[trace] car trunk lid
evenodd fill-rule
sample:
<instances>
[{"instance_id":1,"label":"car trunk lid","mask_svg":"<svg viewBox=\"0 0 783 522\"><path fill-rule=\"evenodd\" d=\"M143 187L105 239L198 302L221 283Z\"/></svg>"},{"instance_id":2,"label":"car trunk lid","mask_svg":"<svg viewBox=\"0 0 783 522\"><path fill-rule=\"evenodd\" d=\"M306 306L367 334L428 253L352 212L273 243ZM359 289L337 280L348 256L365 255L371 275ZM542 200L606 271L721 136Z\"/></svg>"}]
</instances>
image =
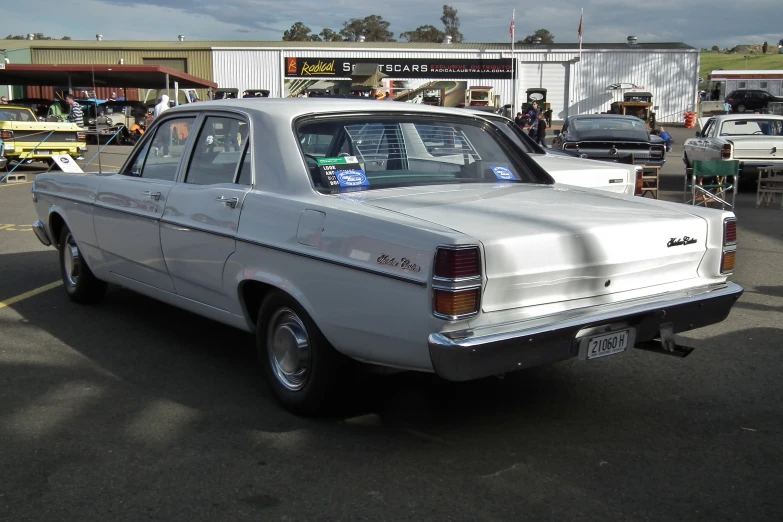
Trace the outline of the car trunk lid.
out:
<instances>
[{"instance_id":1,"label":"car trunk lid","mask_svg":"<svg viewBox=\"0 0 783 522\"><path fill-rule=\"evenodd\" d=\"M488 312L623 292L696 277L698 268L705 251L707 225L705 220L686 212L646 204L638 198L629 198L604 192L558 186L503 184L490 185L482 184L381 190L367 192L355 197L363 203L436 223L476 238L484 245L486 284L482 298L482 310Z\"/></svg>"}]
</instances>

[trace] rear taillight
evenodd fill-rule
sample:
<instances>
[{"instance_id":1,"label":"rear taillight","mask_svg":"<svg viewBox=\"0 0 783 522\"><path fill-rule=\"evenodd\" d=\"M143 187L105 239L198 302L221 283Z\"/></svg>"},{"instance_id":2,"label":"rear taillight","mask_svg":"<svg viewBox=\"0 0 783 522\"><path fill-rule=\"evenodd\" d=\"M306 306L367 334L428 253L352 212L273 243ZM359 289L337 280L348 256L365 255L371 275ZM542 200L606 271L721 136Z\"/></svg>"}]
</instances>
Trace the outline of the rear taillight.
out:
<instances>
[{"instance_id":1,"label":"rear taillight","mask_svg":"<svg viewBox=\"0 0 783 522\"><path fill-rule=\"evenodd\" d=\"M439 247L436 252L433 270L433 312L436 317L451 320L456 320L465 318L478 314L480 308L481 286L481 258L479 248L475 246L450 246L448 247Z\"/></svg>"},{"instance_id":2,"label":"rear taillight","mask_svg":"<svg viewBox=\"0 0 783 522\"><path fill-rule=\"evenodd\" d=\"M732 145L729 143L725 144L724 144L721 150L721 158L726 160L731 159L732 155Z\"/></svg>"},{"instance_id":3,"label":"rear taillight","mask_svg":"<svg viewBox=\"0 0 783 522\"><path fill-rule=\"evenodd\" d=\"M660 146L656 145L655 146L651 146L650 151L650 157L658 159L663 158L664 154L664 146Z\"/></svg>"},{"instance_id":4,"label":"rear taillight","mask_svg":"<svg viewBox=\"0 0 783 522\"><path fill-rule=\"evenodd\" d=\"M726 275L730 274L734 271L735 265L737 239L736 218L729 218L724 219L723 232L723 249L721 261L721 274Z\"/></svg>"},{"instance_id":5,"label":"rear taillight","mask_svg":"<svg viewBox=\"0 0 783 522\"><path fill-rule=\"evenodd\" d=\"M723 246L729 246L736 245L737 239L736 219L732 218L724 220L724 231Z\"/></svg>"},{"instance_id":6,"label":"rear taillight","mask_svg":"<svg viewBox=\"0 0 783 522\"><path fill-rule=\"evenodd\" d=\"M82 132L77 132L77 141L82 142L86 142L86 133Z\"/></svg>"},{"instance_id":7,"label":"rear taillight","mask_svg":"<svg viewBox=\"0 0 783 522\"><path fill-rule=\"evenodd\" d=\"M0 139L10 141L14 139L14 135L13 131L6 130L2 130L1 132L0 130Z\"/></svg>"},{"instance_id":8,"label":"rear taillight","mask_svg":"<svg viewBox=\"0 0 783 522\"><path fill-rule=\"evenodd\" d=\"M640 195L642 194L643 184L643 170L641 169L636 169L635 191L633 195Z\"/></svg>"},{"instance_id":9,"label":"rear taillight","mask_svg":"<svg viewBox=\"0 0 783 522\"><path fill-rule=\"evenodd\" d=\"M438 247L436 255L434 269L433 273L436 280L460 281L468 279L479 278L481 274L480 269L480 255L478 247L453 248L449 247Z\"/></svg>"},{"instance_id":10,"label":"rear taillight","mask_svg":"<svg viewBox=\"0 0 783 522\"><path fill-rule=\"evenodd\" d=\"M725 101L730 104L733 103L733 99L731 98L727 98Z\"/></svg>"},{"instance_id":11,"label":"rear taillight","mask_svg":"<svg viewBox=\"0 0 783 522\"><path fill-rule=\"evenodd\" d=\"M566 150L578 150L578 145L574 143L566 143L563 145L563 149Z\"/></svg>"}]
</instances>

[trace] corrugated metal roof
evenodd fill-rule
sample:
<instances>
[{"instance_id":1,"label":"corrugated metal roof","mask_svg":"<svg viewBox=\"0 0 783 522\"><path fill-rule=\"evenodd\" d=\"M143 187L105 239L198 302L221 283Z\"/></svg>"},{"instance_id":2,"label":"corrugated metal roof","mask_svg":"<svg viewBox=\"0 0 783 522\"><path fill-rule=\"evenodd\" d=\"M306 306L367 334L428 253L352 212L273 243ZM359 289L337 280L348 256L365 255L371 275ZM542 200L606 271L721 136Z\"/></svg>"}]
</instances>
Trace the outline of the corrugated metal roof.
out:
<instances>
[{"instance_id":1,"label":"corrugated metal roof","mask_svg":"<svg viewBox=\"0 0 783 522\"><path fill-rule=\"evenodd\" d=\"M273 41L169 41L53 40L0 40L1 47L59 48L66 49L160 49L203 50L215 47L247 47L288 49L292 48L317 49L352 49L437 50L453 49L458 50L510 50L509 43L469 43L465 42L448 44L433 43L383 42L297 42ZM639 43L632 46L623 43L583 43L583 50L615 50L622 49L699 51L683 42L661 42ZM544 49L563 50L578 49L578 43L556 43L554 44L516 44L515 49L519 51L540 50Z\"/></svg>"}]
</instances>

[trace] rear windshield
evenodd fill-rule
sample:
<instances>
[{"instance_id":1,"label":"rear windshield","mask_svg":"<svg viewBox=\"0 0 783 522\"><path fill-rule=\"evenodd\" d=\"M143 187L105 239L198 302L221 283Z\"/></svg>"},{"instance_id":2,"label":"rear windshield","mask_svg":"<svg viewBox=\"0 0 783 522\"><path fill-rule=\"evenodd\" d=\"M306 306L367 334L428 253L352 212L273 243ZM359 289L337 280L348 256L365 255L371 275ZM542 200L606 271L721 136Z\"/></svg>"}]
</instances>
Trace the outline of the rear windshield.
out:
<instances>
[{"instance_id":1,"label":"rear windshield","mask_svg":"<svg viewBox=\"0 0 783 522\"><path fill-rule=\"evenodd\" d=\"M30 109L14 108L6 108L4 109L0 108L0 121L32 122L37 122L36 118Z\"/></svg>"},{"instance_id":2,"label":"rear windshield","mask_svg":"<svg viewBox=\"0 0 783 522\"><path fill-rule=\"evenodd\" d=\"M491 127L474 120L460 118L446 119L429 115L415 116L407 115L376 117L362 115L305 121L297 126L297 135L315 186L320 192L333 192L424 185L467 183L547 183L551 181L538 176L520 157L511 144Z\"/></svg>"}]
</instances>

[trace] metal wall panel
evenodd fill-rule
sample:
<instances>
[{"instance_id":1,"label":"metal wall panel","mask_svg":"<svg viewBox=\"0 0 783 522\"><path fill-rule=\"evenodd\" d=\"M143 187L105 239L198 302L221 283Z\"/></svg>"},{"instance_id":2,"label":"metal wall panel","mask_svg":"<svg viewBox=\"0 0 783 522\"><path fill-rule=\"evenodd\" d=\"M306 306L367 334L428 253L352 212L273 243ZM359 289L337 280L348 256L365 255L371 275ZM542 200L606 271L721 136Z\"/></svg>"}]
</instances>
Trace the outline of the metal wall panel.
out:
<instances>
[{"instance_id":1,"label":"metal wall panel","mask_svg":"<svg viewBox=\"0 0 783 522\"><path fill-rule=\"evenodd\" d=\"M213 80L217 83L219 88L238 88L241 97L244 90L251 89L270 89L270 97L282 97L282 64L280 51L241 49L243 50L213 50Z\"/></svg>"},{"instance_id":2,"label":"metal wall panel","mask_svg":"<svg viewBox=\"0 0 783 522\"><path fill-rule=\"evenodd\" d=\"M121 58L125 64L144 65L143 59L187 59L187 73L203 79L213 80L212 52L208 49L202 50L104 49L32 48L32 64L118 64ZM208 95L207 90L198 90L200 99L207 99ZM112 86L115 91L123 87L134 87L132 86Z\"/></svg>"},{"instance_id":3,"label":"metal wall panel","mask_svg":"<svg viewBox=\"0 0 783 522\"><path fill-rule=\"evenodd\" d=\"M571 66L572 78L569 114L604 112L608 111L612 102L622 100L622 90L608 90L609 85L616 83L632 83L653 94L653 104L659 107L656 113L656 120L663 123L679 123L684 121L683 113L687 110L694 110L698 90L699 52L606 52L583 53L581 62Z\"/></svg>"}]
</instances>

